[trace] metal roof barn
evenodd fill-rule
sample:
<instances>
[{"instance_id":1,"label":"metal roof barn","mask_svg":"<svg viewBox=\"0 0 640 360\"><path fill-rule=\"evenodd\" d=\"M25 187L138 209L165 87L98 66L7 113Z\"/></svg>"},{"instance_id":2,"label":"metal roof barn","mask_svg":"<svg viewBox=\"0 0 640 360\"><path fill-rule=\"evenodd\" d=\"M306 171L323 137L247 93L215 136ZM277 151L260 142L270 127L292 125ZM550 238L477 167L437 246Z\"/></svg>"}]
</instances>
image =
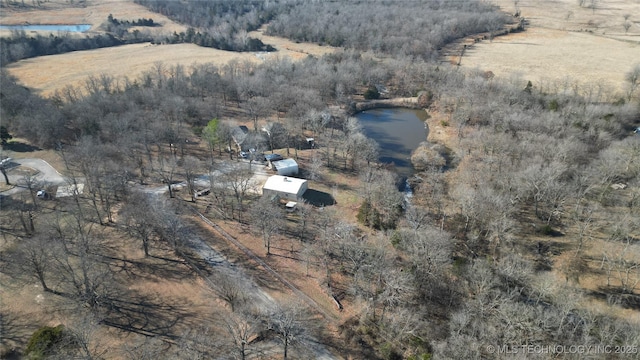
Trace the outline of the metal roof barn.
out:
<instances>
[{"instance_id":1,"label":"metal roof barn","mask_svg":"<svg viewBox=\"0 0 640 360\"><path fill-rule=\"evenodd\" d=\"M278 161L271 162L272 167L276 171L278 175L286 176L297 175L299 170L297 162L293 159L288 158Z\"/></svg>"}]
</instances>

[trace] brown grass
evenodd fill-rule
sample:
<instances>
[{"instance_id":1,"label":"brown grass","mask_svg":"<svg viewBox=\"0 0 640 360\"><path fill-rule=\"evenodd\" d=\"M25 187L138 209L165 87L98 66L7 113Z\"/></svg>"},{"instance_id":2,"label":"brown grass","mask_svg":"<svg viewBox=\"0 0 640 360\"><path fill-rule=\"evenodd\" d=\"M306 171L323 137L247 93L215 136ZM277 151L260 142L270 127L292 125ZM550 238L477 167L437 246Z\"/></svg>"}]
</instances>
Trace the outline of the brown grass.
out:
<instances>
[{"instance_id":1,"label":"brown grass","mask_svg":"<svg viewBox=\"0 0 640 360\"><path fill-rule=\"evenodd\" d=\"M162 27L144 29L156 32L168 33L186 31L186 26L174 22L168 18L160 14L152 12L130 0L87 0L84 5L74 4L67 0L51 0L42 3L41 7L27 7L23 9L17 6L5 8L0 13L0 22L4 25L43 24L88 24L93 25L88 34L100 33L100 25L106 22L108 15L112 14L114 18L126 20L135 20L141 18L151 18ZM31 1L25 1L26 5L31 5ZM7 35L4 31L1 35Z\"/></svg>"},{"instance_id":2,"label":"brown grass","mask_svg":"<svg viewBox=\"0 0 640 360\"><path fill-rule=\"evenodd\" d=\"M320 56L336 49L331 47L292 42L286 39L263 35L263 29L248 34L276 47L277 51L269 53L240 53L201 47L192 44L152 45L148 43L129 45L26 59L10 65L7 70L23 84L35 90L44 96L49 96L68 85L83 88L86 80L90 76L108 75L119 81L127 77L132 80L138 78L142 73L152 69L155 64L161 62L167 67L180 64L186 67L196 64L212 63L219 67L233 60L256 62L261 62L280 57L288 57L294 60L302 59L308 56ZM88 1L86 7L71 6L66 2L55 0L39 9L20 10L14 7L2 12L0 23L8 25L29 23L34 24L93 24L89 34L101 33L100 25L105 22L109 13L120 19L152 18L163 26L150 29L156 33L169 34L186 30L185 26L173 22L167 18L126 0Z\"/></svg>"},{"instance_id":3,"label":"brown grass","mask_svg":"<svg viewBox=\"0 0 640 360\"><path fill-rule=\"evenodd\" d=\"M196 275L191 269L174 256L173 252L163 246L153 245L151 254L158 257L145 258L140 248L139 240L131 238L109 227L101 228L109 245L119 252L114 256L123 260L112 260L110 267L122 291L128 292L130 297L125 297L121 300L134 302L129 306L147 312L138 318L130 317L133 327L143 326L143 332L155 330L162 340L181 335L183 331L199 326L211 325L209 321L217 311L225 311L224 306ZM24 346L31 335L39 326L65 324L71 327L80 314L73 311L73 304L61 296L44 292L37 281L13 277L3 271L0 275L0 282L2 286L2 299L0 309L8 325L3 329L6 333L0 348L0 355L11 349L24 350ZM145 338L134 331L119 330L115 327L100 326L92 341L93 345L103 349L109 349L108 359L126 358L121 351L124 345L130 345ZM12 241L0 243L0 248L3 252L12 246ZM145 321L163 326L153 329L153 325L144 326ZM138 298L144 298L146 303L134 304ZM106 319L116 319L118 315L113 313ZM5 210L1 216L7 215Z\"/></svg>"},{"instance_id":4,"label":"brown grass","mask_svg":"<svg viewBox=\"0 0 640 360\"><path fill-rule=\"evenodd\" d=\"M498 79L519 78L524 89L527 80L531 80L534 85L547 91L572 91L575 84L585 88L601 85L611 93L622 93L625 89L624 75L640 60L640 12L640 3L634 0L624 0L601 2L595 12L586 8L580 8L575 0L520 0L519 5L522 14L530 23L525 32L512 34L476 44L466 51L461 63L462 67L468 69L478 68L492 71ZM509 13L514 13L514 2L510 0L496 0L493 2ZM631 14L630 21L634 22L626 35L622 26L625 14Z\"/></svg>"}]
</instances>

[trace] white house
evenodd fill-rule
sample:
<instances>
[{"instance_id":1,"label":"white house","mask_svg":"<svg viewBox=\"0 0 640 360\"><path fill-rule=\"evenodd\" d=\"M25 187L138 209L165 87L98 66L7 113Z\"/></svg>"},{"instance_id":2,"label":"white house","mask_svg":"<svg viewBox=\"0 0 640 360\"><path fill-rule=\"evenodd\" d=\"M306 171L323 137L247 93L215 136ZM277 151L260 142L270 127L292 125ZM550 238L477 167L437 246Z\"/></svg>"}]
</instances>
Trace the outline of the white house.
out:
<instances>
[{"instance_id":1,"label":"white house","mask_svg":"<svg viewBox=\"0 0 640 360\"><path fill-rule=\"evenodd\" d=\"M263 196L277 197L294 201L300 201L308 188L308 180L277 175L270 176L263 187Z\"/></svg>"},{"instance_id":2,"label":"white house","mask_svg":"<svg viewBox=\"0 0 640 360\"><path fill-rule=\"evenodd\" d=\"M271 162L272 169L276 171L278 175L286 176L297 175L299 170L297 162L294 159L288 158L283 160L275 161Z\"/></svg>"}]
</instances>

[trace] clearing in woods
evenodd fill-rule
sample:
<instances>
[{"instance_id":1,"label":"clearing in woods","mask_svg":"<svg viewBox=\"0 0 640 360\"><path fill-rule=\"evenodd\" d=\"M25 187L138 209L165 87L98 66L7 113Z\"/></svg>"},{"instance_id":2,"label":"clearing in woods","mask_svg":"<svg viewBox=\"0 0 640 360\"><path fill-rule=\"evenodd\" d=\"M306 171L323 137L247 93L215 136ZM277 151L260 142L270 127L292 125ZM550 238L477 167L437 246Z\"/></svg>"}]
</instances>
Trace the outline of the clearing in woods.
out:
<instances>
[{"instance_id":1,"label":"clearing in woods","mask_svg":"<svg viewBox=\"0 0 640 360\"><path fill-rule=\"evenodd\" d=\"M493 72L496 78L509 79L513 77L523 81L523 88L528 79L536 87L548 92L563 91L573 91L575 85L579 85L582 94L593 90L598 86L610 96L623 93L626 87L625 74L640 62L640 2L636 0L620 0L595 3L594 9L585 6L592 3L587 1L581 8L576 0L494 0L493 2L507 12L516 13L516 5L522 15L529 23L524 32L498 37L491 41L483 41L468 47L461 61L461 67L468 69L479 69ZM629 28L625 32L625 21ZM457 56L452 61L457 62Z\"/></svg>"}]
</instances>

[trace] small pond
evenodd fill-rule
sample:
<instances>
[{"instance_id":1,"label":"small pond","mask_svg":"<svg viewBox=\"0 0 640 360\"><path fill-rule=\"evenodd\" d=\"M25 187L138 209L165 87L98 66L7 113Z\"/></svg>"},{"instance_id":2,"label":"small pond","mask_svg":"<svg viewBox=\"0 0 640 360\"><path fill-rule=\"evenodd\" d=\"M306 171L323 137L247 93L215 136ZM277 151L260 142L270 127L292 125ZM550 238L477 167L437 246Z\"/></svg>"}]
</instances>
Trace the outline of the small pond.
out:
<instances>
[{"instance_id":1,"label":"small pond","mask_svg":"<svg viewBox=\"0 0 640 360\"><path fill-rule=\"evenodd\" d=\"M0 25L0 30L13 30L36 31L61 32L80 32L80 33L88 31L91 27L91 25L87 24L58 25L51 25L42 24L38 25Z\"/></svg>"},{"instance_id":2,"label":"small pond","mask_svg":"<svg viewBox=\"0 0 640 360\"><path fill-rule=\"evenodd\" d=\"M363 128L366 136L376 141L380 147L380 161L387 163L394 163L398 174L402 177L407 177L413 174L413 169L410 159L412 151L417 148L420 143L426 141L428 133L428 129L425 122L428 115L424 110L401 108L387 108L383 109L374 109L361 112L355 115L359 121Z\"/></svg>"}]
</instances>

